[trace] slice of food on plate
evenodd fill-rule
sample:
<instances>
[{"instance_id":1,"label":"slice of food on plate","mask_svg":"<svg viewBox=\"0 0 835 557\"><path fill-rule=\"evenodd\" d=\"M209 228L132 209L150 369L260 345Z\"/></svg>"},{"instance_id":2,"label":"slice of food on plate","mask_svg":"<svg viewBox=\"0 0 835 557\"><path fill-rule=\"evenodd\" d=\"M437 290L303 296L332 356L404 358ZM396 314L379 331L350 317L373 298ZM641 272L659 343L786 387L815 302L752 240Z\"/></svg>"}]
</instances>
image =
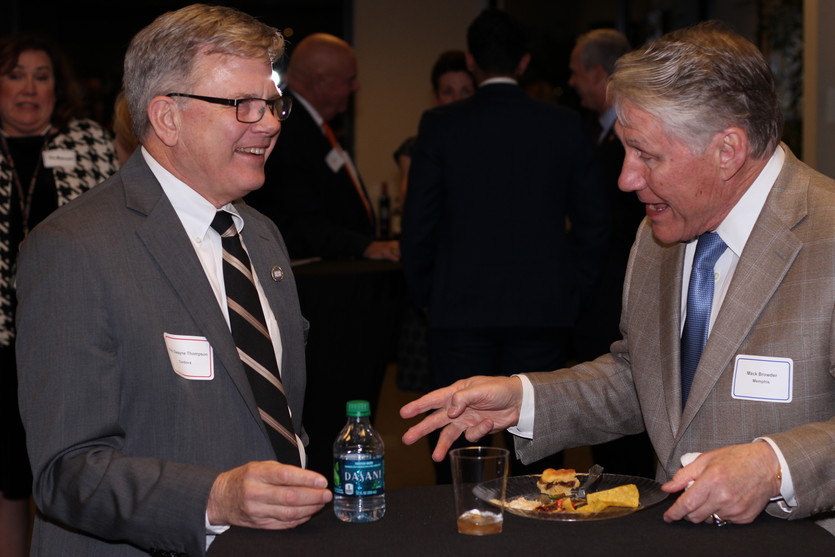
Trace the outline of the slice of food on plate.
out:
<instances>
[{"instance_id":1,"label":"slice of food on plate","mask_svg":"<svg viewBox=\"0 0 835 557\"><path fill-rule=\"evenodd\" d=\"M640 505L640 497L638 487L634 484L626 484L609 489L587 494L587 506L597 506L602 508L613 507L620 507L635 508Z\"/></svg>"}]
</instances>

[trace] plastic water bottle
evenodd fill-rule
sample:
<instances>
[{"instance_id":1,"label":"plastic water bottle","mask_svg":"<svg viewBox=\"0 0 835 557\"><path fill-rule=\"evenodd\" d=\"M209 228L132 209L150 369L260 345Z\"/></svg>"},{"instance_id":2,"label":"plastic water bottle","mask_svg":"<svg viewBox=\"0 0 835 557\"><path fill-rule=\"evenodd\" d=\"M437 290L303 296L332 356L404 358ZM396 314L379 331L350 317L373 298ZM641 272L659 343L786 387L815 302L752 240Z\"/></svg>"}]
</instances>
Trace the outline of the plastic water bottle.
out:
<instances>
[{"instance_id":1,"label":"plastic water bottle","mask_svg":"<svg viewBox=\"0 0 835 557\"><path fill-rule=\"evenodd\" d=\"M370 424L370 406L368 401L360 400L347 401L346 408L347 422L335 441L333 446L334 464L334 513L343 522L371 522L382 518L385 512L384 467L384 445L381 438Z\"/></svg>"}]
</instances>

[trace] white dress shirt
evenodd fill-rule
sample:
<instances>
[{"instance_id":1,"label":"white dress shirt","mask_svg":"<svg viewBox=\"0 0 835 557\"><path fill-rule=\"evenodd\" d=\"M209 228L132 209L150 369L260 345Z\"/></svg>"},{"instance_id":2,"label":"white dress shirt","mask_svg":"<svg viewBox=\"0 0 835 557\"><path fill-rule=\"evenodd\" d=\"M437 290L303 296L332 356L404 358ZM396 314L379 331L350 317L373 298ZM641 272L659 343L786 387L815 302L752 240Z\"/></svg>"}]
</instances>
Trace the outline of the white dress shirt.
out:
<instances>
[{"instance_id":1,"label":"white dress shirt","mask_svg":"<svg viewBox=\"0 0 835 557\"><path fill-rule=\"evenodd\" d=\"M601 128L600 134L596 140L599 145L605 138L614 125L617 118L617 114L614 106L612 106L597 119Z\"/></svg>"},{"instance_id":2,"label":"white dress shirt","mask_svg":"<svg viewBox=\"0 0 835 557\"><path fill-rule=\"evenodd\" d=\"M220 235L210 227L217 211L215 206L190 187L175 177L158 163L153 158L143 147L142 153L151 170L159 182L166 196L171 203L190 239L219 305L229 326L229 319L223 275L222 244ZM277 321L267 301L259 280L253 268L256 286L275 351L276 362L282 362L282 349L280 331ZM243 232L244 222L231 203L222 208L231 214L239 234Z\"/></svg>"},{"instance_id":3,"label":"white dress shirt","mask_svg":"<svg viewBox=\"0 0 835 557\"><path fill-rule=\"evenodd\" d=\"M494 84L509 84L518 85L518 81L510 77L493 77L484 80L479 84L479 88L487 85Z\"/></svg>"}]
</instances>

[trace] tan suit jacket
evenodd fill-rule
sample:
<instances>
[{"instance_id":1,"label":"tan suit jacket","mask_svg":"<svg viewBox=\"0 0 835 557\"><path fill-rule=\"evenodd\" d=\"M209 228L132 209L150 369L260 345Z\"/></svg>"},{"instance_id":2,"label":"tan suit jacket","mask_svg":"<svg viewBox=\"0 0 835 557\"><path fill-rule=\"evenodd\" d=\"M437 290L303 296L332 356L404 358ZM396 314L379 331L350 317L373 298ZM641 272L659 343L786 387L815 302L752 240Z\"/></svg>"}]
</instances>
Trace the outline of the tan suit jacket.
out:
<instances>
[{"instance_id":1,"label":"tan suit jacket","mask_svg":"<svg viewBox=\"0 0 835 557\"><path fill-rule=\"evenodd\" d=\"M835 182L804 165L783 145L787 158L746 244L703 353L685 409L680 404L680 347L683 244L662 245L653 239L647 220L642 224L633 247L625 281L621 327L623 339L612 345L611 353L567 371L528 374L535 388L536 415L533 441L517 440L517 452L526 463L563 448L601 442L647 428L658 458L657 480L666 482L680 467L681 454L749 442L760 436L770 436L786 457L796 491L798 505L789 517L798 518L835 509L835 327ZM793 359L793 400L789 403L738 400L731 397L735 355L743 354ZM767 509L773 514L780 514L776 503Z\"/></svg>"}]
</instances>

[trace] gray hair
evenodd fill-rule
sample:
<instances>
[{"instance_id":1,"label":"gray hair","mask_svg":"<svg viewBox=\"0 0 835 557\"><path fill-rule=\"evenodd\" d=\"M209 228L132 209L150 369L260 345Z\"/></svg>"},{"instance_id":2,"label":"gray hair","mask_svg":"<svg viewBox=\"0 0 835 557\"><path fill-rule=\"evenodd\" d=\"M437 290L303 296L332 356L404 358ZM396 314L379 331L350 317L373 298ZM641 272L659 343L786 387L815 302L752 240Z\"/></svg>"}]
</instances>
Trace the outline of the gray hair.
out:
<instances>
[{"instance_id":1,"label":"gray hair","mask_svg":"<svg viewBox=\"0 0 835 557\"><path fill-rule=\"evenodd\" d=\"M626 36L615 29L595 29L579 36L575 44L579 47L579 54L580 60L584 67L589 68L599 63L608 76L614 71L616 61L622 56L631 50L631 46Z\"/></svg>"},{"instance_id":2,"label":"gray hair","mask_svg":"<svg viewBox=\"0 0 835 557\"><path fill-rule=\"evenodd\" d=\"M757 159L769 156L776 148L782 134L782 119L773 75L763 55L753 44L718 22L712 21L669 33L646 46L632 52L619 59L609 82L609 89L619 118L623 119L621 102L628 101L660 120L669 134L685 142L692 152L703 152L714 135L731 125L744 129L749 138L749 154Z\"/></svg>"},{"instance_id":3,"label":"gray hair","mask_svg":"<svg viewBox=\"0 0 835 557\"><path fill-rule=\"evenodd\" d=\"M225 54L246 57L262 57L271 64L284 53L284 39L277 30L234 8L194 4L181 9L163 14L142 30L131 41L125 57L123 85L136 137L142 140L148 131L150 125L147 115L147 106L154 97L167 94L189 85L198 55Z\"/></svg>"}]
</instances>

